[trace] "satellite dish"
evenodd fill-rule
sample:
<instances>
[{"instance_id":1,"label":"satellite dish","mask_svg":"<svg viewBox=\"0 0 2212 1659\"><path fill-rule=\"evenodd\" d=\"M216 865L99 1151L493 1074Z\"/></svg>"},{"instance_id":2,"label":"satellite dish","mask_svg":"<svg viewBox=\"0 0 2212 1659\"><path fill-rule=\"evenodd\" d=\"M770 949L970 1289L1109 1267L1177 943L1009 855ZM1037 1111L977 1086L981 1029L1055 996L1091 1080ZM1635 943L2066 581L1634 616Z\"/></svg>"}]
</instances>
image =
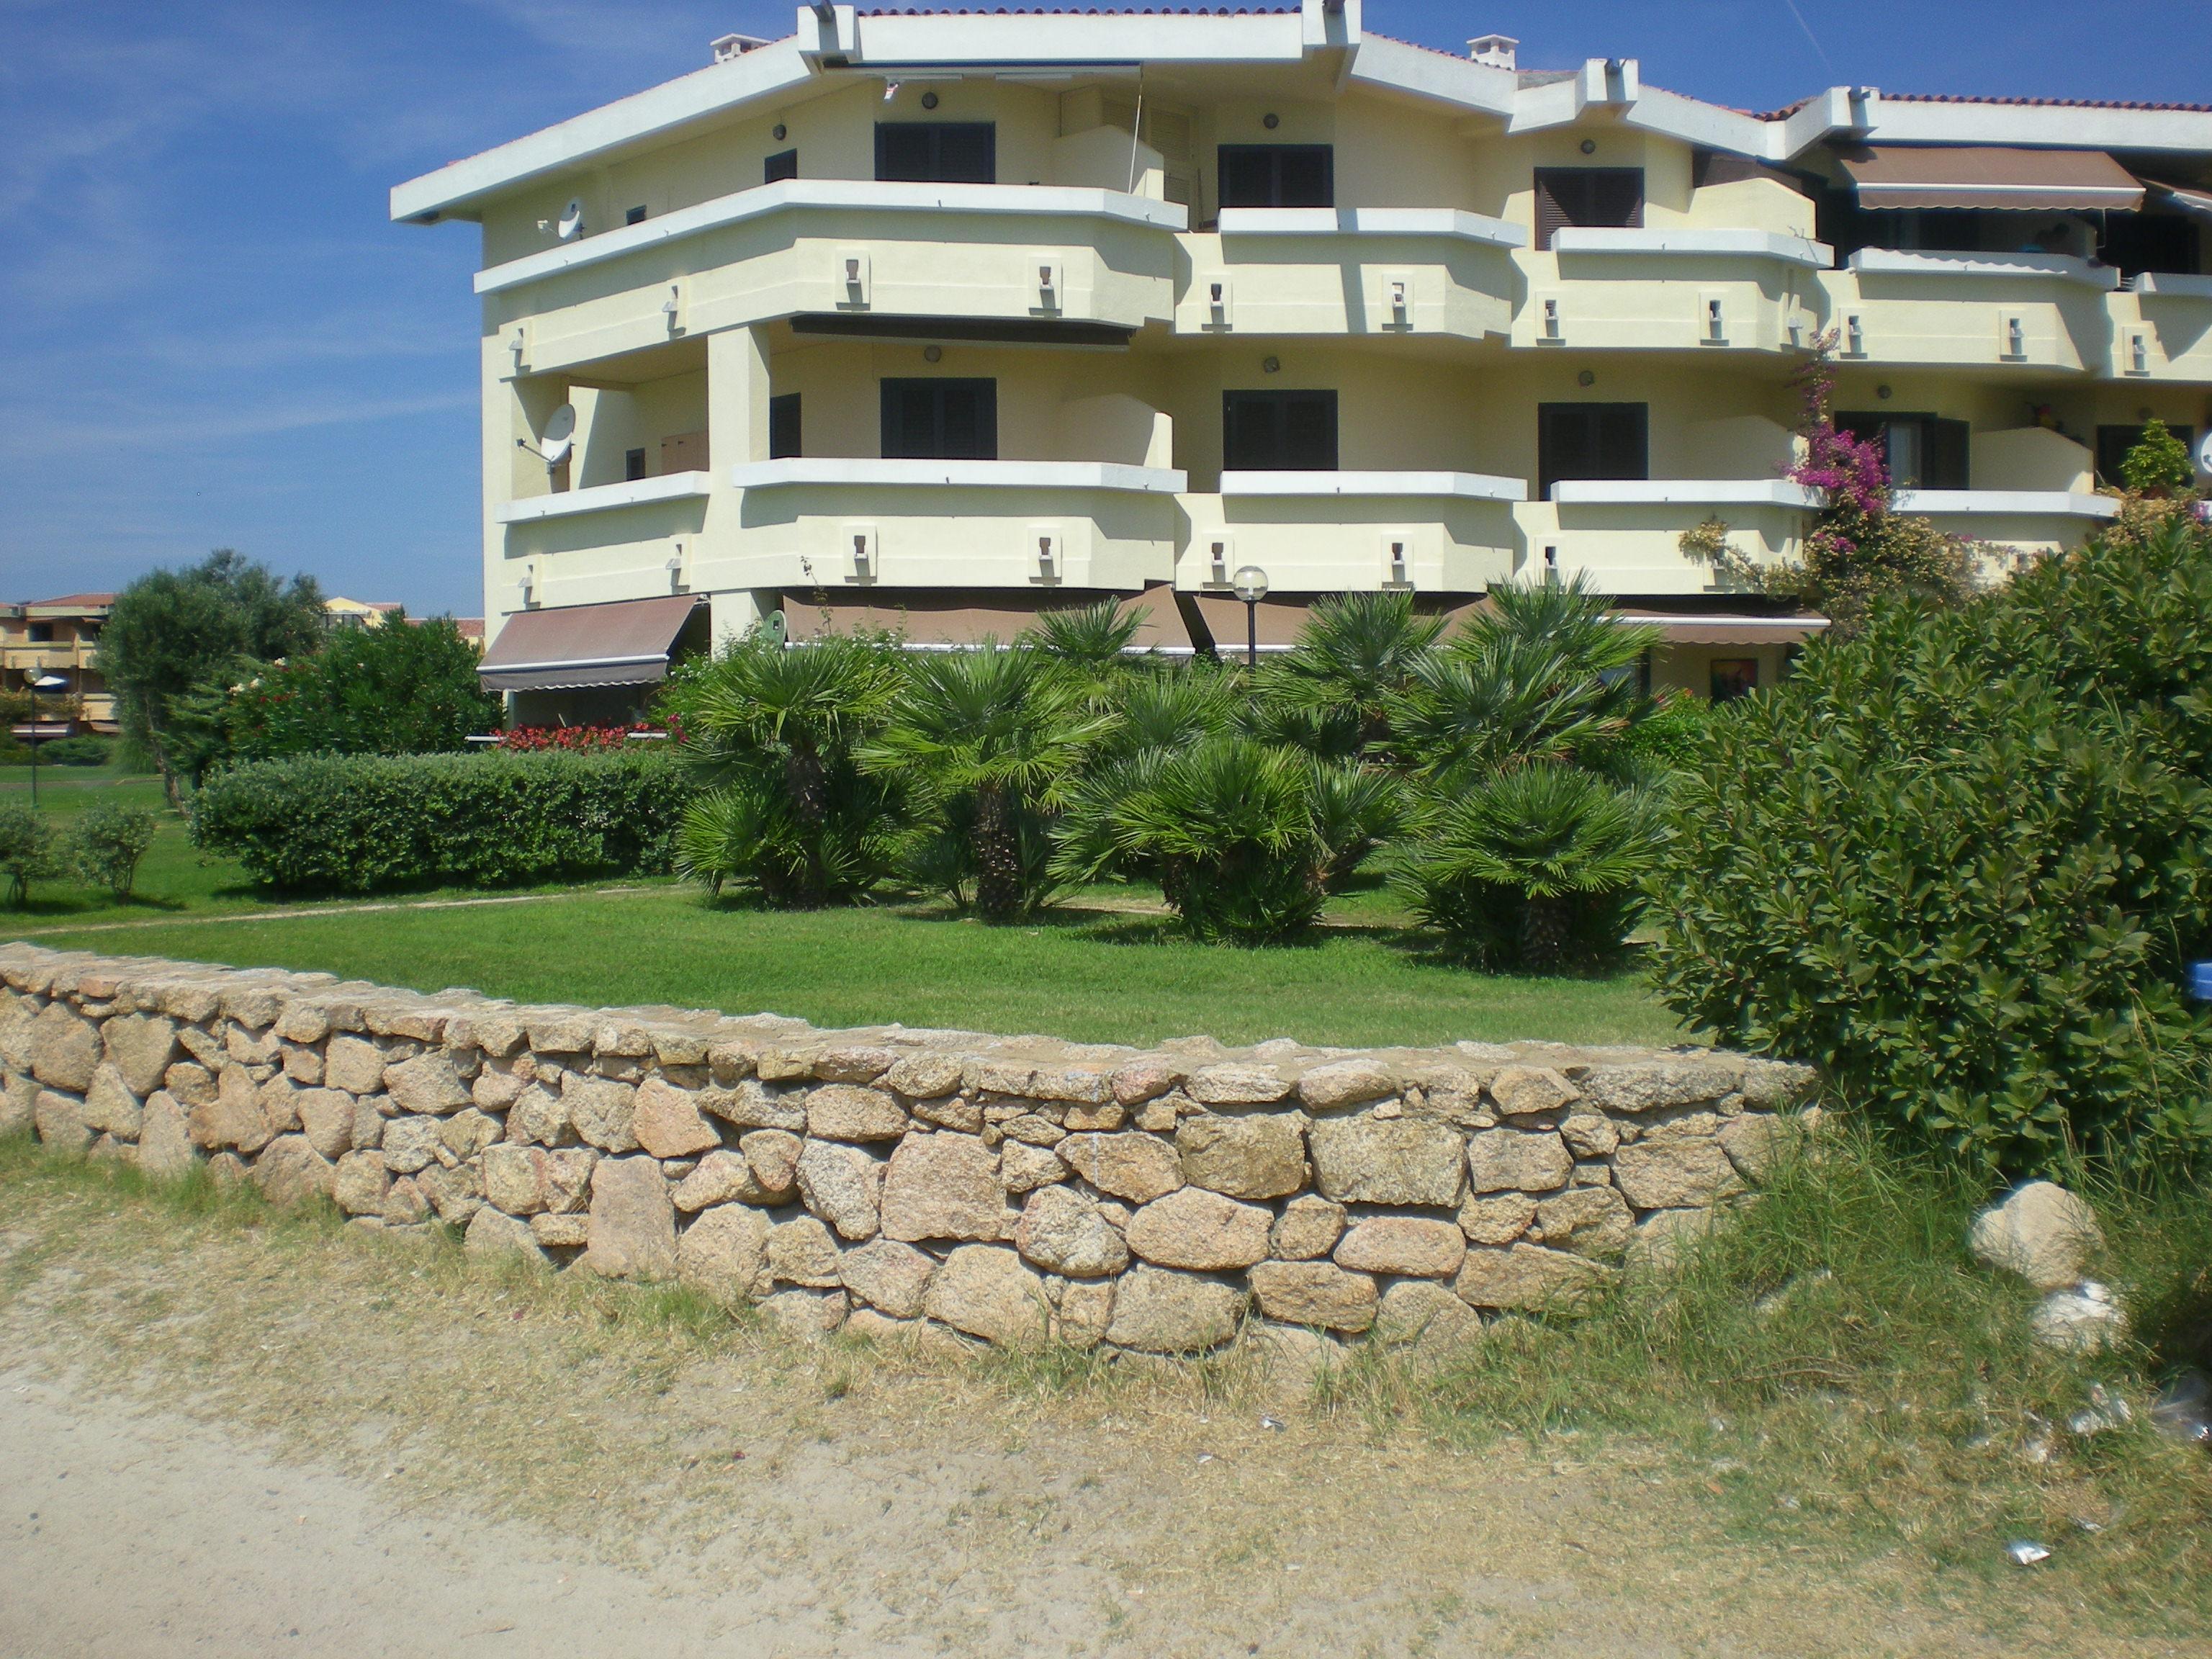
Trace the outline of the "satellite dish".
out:
<instances>
[{"instance_id":1,"label":"satellite dish","mask_svg":"<svg viewBox=\"0 0 2212 1659\"><path fill-rule=\"evenodd\" d=\"M557 224L556 232L560 240L564 242L576 240L582 233L584 227L583 206L580 200L572 199L564 209Z\"/></svg>"},{"instance_id":2,"label":"satellite dish","mask_svg":"<svg viewBox=\"0 0 2212 1659\"><path fill-rule=\"evenodd\" d=\"M2209 430L2199 441L2195 455L2195 462L2197 471L2202 477L2212 478L2212 430Z\"/></svg>"},{"instance_id":3,"label":"satellite dish","mask_svg":"<svg viewBox=\"0 0 2212 1659\"><path fill-rule=\"evenodd\" d=\"M549 417L544 429L542 453L548 467L556 467L568 459L573 449L577 422L575 411L572 404L563 404Z\"/></svg>"}]
</instances>

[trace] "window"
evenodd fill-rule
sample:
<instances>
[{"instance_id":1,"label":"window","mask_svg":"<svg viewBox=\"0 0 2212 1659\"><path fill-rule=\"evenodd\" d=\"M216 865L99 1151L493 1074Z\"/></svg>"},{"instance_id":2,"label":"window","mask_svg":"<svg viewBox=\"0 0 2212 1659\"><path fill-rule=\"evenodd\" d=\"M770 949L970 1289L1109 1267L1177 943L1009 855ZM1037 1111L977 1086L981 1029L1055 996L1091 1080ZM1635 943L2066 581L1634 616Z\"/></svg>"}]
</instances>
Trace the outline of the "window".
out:
<instances>
[{"instance_id":1,"label":"window","mask_svg":"<svg viewBox=\"0 0 2212 1659\"><path fill-rule=\"evenodd\" d=\"M647 477L647 451L641 447L625 450L624 455L624 481L639 481Z\"/></svg>"},{"instance_id":2,"label":"window","mask_svg":"<svg viewBox=\"0 0 2212 1659\"><path fill-rule=\"evenodd\" d=\"M1330 146L1280 144L1224 145L1218 147L1218 204L1224 208L1310 208L1334 206L1333 149Z\"/></svg>"},{"instance_id":3,"label":"window","mask_svg":"<svg viewBox=\"0 0 2212 1659\"><path fill-rule=\"evenodd\" d=\"M644 205L635 205L626 210L625 221L626 225L635 225L644 222L647 216L647 208Z\"/></svg>"},{"instance_id":4,"label":"window","mask_svg":"<svg viewBox=\"0 0 2212 1659\"><path fill-rule=\"evenodd\" d=\"M2198 269L2198 233L2194 221L2182 216L2133 213L2106 215L2098 251L2099 258L2130 278L2144 271L2193 275Z\"/></svg>"},{"instance_id":5,"label":"window","mask_svg":"<svg viewBox=\"0 0 2212 1659\"><path fill-rule=\"evenodd\" d=\"M1553 484L1562 480L1598 479L1638 480L1648 477L1648 406L1642 404L1559 403L1540 404L1538 444L1538 499L1548 499Z\"/></svg>"},{"instance_id":6,"label":"window","mask_svg":"<svg viewBox=\"0 0 2212 1659\"><path fill-rule=\"evenodd\" d=\"M1540 250L1550 248L1553 232L1563 228L1637 228L1644 223L1644 175L1640 168L1535 168L1535 246Z\"/></svg>"},{"instance_id":7,"label":"window","mask_svg":"<svg viewBox=\"0 0 2212 1659\"><path fill-rule=\"evenodd\" d=\"M2096 429L2095 463L2098 482L2114 489L2124 489L2123 464L2127 455L2141 441L2145 428L2138 424L2101 425ZM2195 450L2196 429L2189 426L2174 426L2168 428L2185 449Z\"/></svg>"},{"instance_id":8,"label":"window","mask_svg":"<svg viewBox=\"0 0 2212 1659\"><path fill-rule=\"evenodd\" d=\"M1747 696L1757 689L1759 680L1757 659L1711 659L1710 665L1710 699L1716 703L1730 702Z\"/></svg>"},{"instance_id":9,"label":"window","mask_svg":"<svg viewBox=\"0 0 2212 1659\"><path fill-rule=\"evenodd\" d=\"M995 126L992 123L882 122L876 125L876 176L878 180L990 184L995 182Z\"/></svg>"},{"instance_id":10,"label":"window","mask_svg":"<svg viewBox=\"0 0 2212 1659\"><path fill-rule=\"evenodd\" d=\"M1962 490L1969 488L1969 422L1942 418L1927 413L1886 413L1876 411L1844 411L1835 416L1836 426L1862 441L1881 442L1893 488Z\"/></svg>"},{"instance_id":11,"label":"window","mask_svg":"<svg viewBox=\"0 0 2212 1659\"><path fill-rule=\"evenodd\" d=\"M769 184L799 178L798 149L793 148L768 155L763 162L763 182Z\"/></svg>"},{"instance_id":12,"label":"window","mask_svg":"<svg viewBox=\"0 0 2212 1659\"><path fill-rule=\"evenodd\" d=\"M881 449L884 459L994 459L997 458L995 380L986 379L886 379L881 382Z\"/></svg>"},{"instance_id":13,"label":"window","mask_svg":"<svg viewBox=\"0 0 2212 1659\"><path fill-rule=\"evenodd\" d=\"M801 404L799 393L787 393L770 397L769 400L769 456L770 459L798 457L802 454Z\"/></svg>"},{"instance_id":14,"label":"window","mask_svg":"<svg viewBox=\"0 0 2212 1659\"><path fill-rule=\"evenodd\" d=\"M27 641L33 644L46 644L54 642L54 628L52 623L33 622L27 624Z\"/></svg>"},{"instance_id":15,"label":"window","mask_svg":"<svg viewBox=\"0 0 2212 1659\"><path fill-rule=\"evenodd\" d=\"M1338 465L1338 394L1333 390L1316 391L1234 391L1224 392L1224 468L1231 471L1334 471Z\"/></svg>"}]
</instances>

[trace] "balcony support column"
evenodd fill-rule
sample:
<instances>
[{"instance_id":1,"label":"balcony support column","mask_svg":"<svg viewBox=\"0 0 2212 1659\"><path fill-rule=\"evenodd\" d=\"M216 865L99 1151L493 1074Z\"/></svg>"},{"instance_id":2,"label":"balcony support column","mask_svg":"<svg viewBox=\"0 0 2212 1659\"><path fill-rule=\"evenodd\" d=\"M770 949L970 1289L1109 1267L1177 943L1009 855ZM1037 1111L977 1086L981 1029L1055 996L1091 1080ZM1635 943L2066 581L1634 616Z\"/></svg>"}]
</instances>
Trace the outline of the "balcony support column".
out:
<instances>
[{"instance_id":1,"label":"balcony support column","mask_svg":"<svg viewBox=\"0 0 2212 1659\"><path fill-rule=\"evenodd\" d=\"M742 633L760 619L769 605L749 590L726 588L716 571L741 553L743 492L730 482L735 465L769 459L770 368L765 329L742 325L708 335L708 465L713 481L698 545L690 550L691 590L712 595L714 639Z\"/></svg>"}]
</instances>

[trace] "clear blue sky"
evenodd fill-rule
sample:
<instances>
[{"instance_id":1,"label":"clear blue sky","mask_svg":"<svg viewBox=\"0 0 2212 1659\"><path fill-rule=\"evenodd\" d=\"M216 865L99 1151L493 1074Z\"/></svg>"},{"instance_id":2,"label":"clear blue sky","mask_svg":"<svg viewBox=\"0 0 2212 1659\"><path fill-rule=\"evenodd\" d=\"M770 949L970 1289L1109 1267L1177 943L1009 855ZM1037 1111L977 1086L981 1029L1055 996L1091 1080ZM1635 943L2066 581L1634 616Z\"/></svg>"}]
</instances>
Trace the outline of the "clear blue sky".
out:
<instances>
[{"instance_id":1,"label":"clear blue sky","mask_svg":"<svg viewBox=\"0 0 2212 1659\"><path fill-rule=\"evenodd\" d=\"M760 0L477 0L447 5L313 0L191 0L185 5L0 0L0 599L117 586L143 570L226 545L353 596L468 615L481 610L476 507L474 227L388 225L385 194L393 182L696 67L720 33L787 33L793 6ZM1590 56L1638 56L1648 82L1743 107L1771 108L1838 82L1923 91L2212 102L2208 0L1862 0L1841 8L1816 0L1511 0L1469 7L1420 0L1366 0L1370 28L1445 49L1486 31L1519 35L1524 66L1563 67Z\"/></svg>"}]
</instances>

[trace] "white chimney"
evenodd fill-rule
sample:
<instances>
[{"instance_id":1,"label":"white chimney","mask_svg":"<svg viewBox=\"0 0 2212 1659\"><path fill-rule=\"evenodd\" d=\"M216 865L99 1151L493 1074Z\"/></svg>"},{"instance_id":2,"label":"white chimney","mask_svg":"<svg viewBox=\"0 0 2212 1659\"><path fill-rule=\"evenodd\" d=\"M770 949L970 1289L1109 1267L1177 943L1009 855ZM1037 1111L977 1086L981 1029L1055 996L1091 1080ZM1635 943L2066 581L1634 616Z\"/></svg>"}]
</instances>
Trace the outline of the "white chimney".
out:
<instances>
[{"instance_id":1,"label":"white chimney","mask_svg":"<svg viewBox=\"0 0 2212 1659\"><path fill-rule=\"evenodd\" d=\"M1498 34L1489 34L1472 39L1468 42L1470 58L1478 64L1510 71L1517 68L1517 38Z\"/></svg>"},{"instance_id":2,"label":"white chimney","mask_svg":"<svg viewBox=\"0 0 2212 1659\"><path fill-rule=\"evenodd\" d=\"M765 38L737 33L731 33L716 39L711 42L713 62L719 64L728 61L769 43Z\"/></svg>"}]
</instances>

